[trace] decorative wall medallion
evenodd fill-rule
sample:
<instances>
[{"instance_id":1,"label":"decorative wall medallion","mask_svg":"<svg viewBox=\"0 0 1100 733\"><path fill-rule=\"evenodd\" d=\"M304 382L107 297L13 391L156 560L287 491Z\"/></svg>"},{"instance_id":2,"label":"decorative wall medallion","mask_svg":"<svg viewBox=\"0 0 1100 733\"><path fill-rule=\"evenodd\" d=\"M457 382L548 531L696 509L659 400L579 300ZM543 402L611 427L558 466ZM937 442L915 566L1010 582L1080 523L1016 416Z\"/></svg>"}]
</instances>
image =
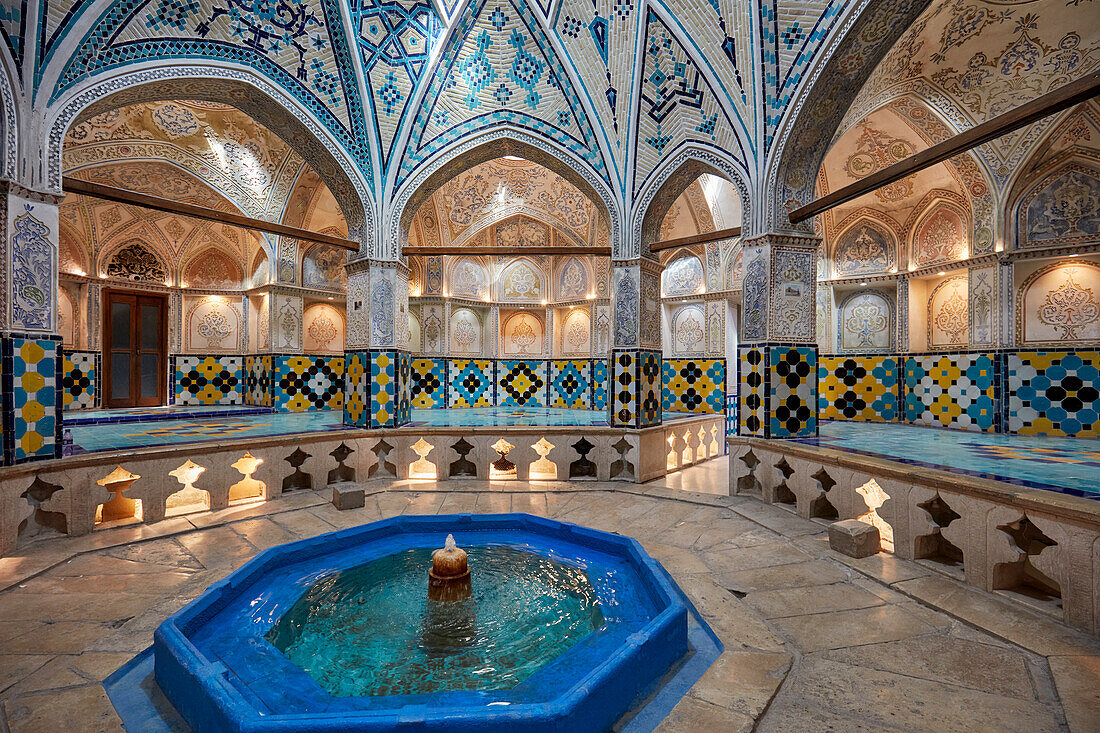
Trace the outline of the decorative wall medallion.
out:
<instances>
[{"instance_id":1,"label":"decorative wall medallion","mask_svg":"<svg viewBox=\"0 0 1100 733\"><path fill-rule=\"evenodd\" d=\"M559 297L565 299L580 298L585 296L588 290L587 273L583 265L577 259L571 259L562 270L559 288Z\"/></svg>"},{"instance_id":2,"label":"decorative wall medallion","mask_svg":"<svg viewBox=\"0 0 1100 733\"><path fill-rule=\"evenodd\" d=\"M309 335L318 345L322 350L326 350L330 342L336 338L338 334L336 326L327 315L322 314L316 317L310 325L308 331Z\"/></svg>"},{"instance_id":3,"label":"decorative wall medallion","mask_svg":"<svg viewBox=\"0 0 1100 733\"><path fill-rule=\"evenodd\" d=\"M427 350L432 353L439 353L441 349L440 337L441 339L442 322L433 309L424 320L424 335L426 340Z\"/></svg>"},{"instance_id":4,"label":"decorative wall medallion","mask_svg":"<svg viewBox=\"0 0 1100 733\"><path fill-rule=\"evenodd\" d=\"M1048 293L1038 312L1038 317L1041 322L1053 327L1062 329L1064 339L1073 340L1077 338L1077 331L1100 319L1100 307L1094 297L1091 289L1079 286L1073 279L1072 273L1067 273L1065 281L1057 288Z\"/></svg>"},{"instance_id":5,"label":"decorative wall medallion","mask_svg":"<svg viewBox=\"0 0 1100 733\"><path fill-rule=\"evenodd\" d=\"M504 280L503 294L505 298L512 298L522 300L534 300L541 297L540 279L537 273L526 263L521 262L514 265L506 274Z\"/></svg>"},{"instance_id":6,"label":"decorative wall medallion","mask_svg":"<svg viewBox=\"0 0 1100 733\"><path fill-rule=\"evenodd\" d=\"M186 108L174 103L167 103L156 108L152 113L152 118L157 127L167 135L171 140L192 135L198 131L199 123L196 117Z\"/></svg>"},{"instance_id":7,"label":"decorative wall medallion","mask_svg":"<svg viewBox=\"0 0 1100 733\"><path fill-rule=\"evenodd\" d=\"M936 311L932 323L934 333L944 334L945 342L932 338L932 346L950 345L966 345L968 340L969 321L968 316L968 301L965 286L965 280L960 278L944 282L950 291L940 304ZM930 305L935 304L935 290Z\"/></svg>"},{"instance_id":8,"label":"decorative wall medallion","mask_svg":"<svg viewBox=\"0 0 1100 733\"><path fill-rule=\"evenodd\" d=\"M458 353L480 353L480 326L475 316L471 311L463 309L455 312L452 316L452 332L453 350Z\"/></svg>"},{"instance_id":9,"label":"decorative wall medallion","mask_svg":"<svg viewBox=\"0 0 1100 733\"><path fill-rule=\"evenodd\" d=\"M16 217L14 223L15 233L12 237L12 319L26 329L51 330L54 311L52 296L55 286L53 268L53 249L49 240L50 228L32 215L34 205L24 204L25 212Z\"/></svg>"},{"instance_id":10,"label":"decorative wall medallion","mask_svg":"<svg viewBox=\"0 0 1100 733\"><path fill-rule=\"evenodd\" d=\"M232 330L228 320L220 310L212 310L203 317L201 322L197 329L200 336L207 339L209 348L221 348L222 341L231 334Z\"/></svg>"},{"instance_id":11,"label":"decorative wall medallion","mask_svg":"<svg viewBox=\"0 0 1100 733\"><path fill-rule=\"evenodd\" d=\"M969 243L966 226L959 214L946 206L940 205L920 226L916 236L917 245L915 256L916 264L929 264L946 261L955 261L966 258L969 253Z\"/></svg>"},{"instance_id":12,"label":"decorative wall medallion","mask_svg":"<svg viewBox=\"0 0 1100 733\"><path fill-rule=\"evenodd\" d=\"M1026 223L1022 228L1026 233L1024 243L1048 243L1052 240L1094 241L1100 233L1100 179L1085 167L1075 166L1075 168L1060 174L1045 187L1036 194L1026 207Z\"/></svg>"},{"instance_id":13,"label":"decorative wall medallion","mask_svg":"<svg viewBox=\"0 0 1100 733\"><path fill-rule=\"evenodd\" d=\"M591 326L589 317L581 310L571 312L566 320L564 330L563 351L570 354L582 354L590 352Z\"/></svg>"},{"instance_id":14,"label":"decorative wall medallion","mask_svg":"<svg viewBox=\"0 0 1100 733\"><path fill-rule=\"evenodd\" d=\"M511 329L509 335L509 341L513 348L510 351L514 353L525 354L531 353L527 350L537 341L537 336L534 329L527 319L526 315L521 315L515 323L511 325Z\"/></svg>"},{"instance_id":15,"label":"decorative wall medallion","mask_svg":"<svg viewBox=\"0 0 1100 733\"><path fill-rule=\"evenodd\" d=\"M702 264L696 256L684 256L674 261L667 266L663 274L663 295L673 295L696 294L705 292L705 282Z\"/></svg>"},{"instance_id":16,"label":"decorative wall medallion","mask_svg":"<svg viewBox=\"0 0 1100 733\"><path fill-rule=\"evenodd\" d=\"M703 312L698 306L687 306L678 311L673 321L674 352L687 354L703 352L705 335L703 325Z\"/></svg>"},{"instance_id":17,"label":"decorative wall medallion","mask_svg":"<svg viewBox=\"0 0 1100 733\"><path fill-rule=\"evenodd\" d=\"M123 279L139 282L151 282L163 285L168 277L164 266L156 255L140 242L135 240L116 251L107 264L106 273L108 277Z\"/></svg>"},{"instance_id":18,"label":"decorative wall medallion","mask_svg":"<svg viewBox=\"0 0 1100 733\"><path fill-rule=\"evenodd\" d=\"M887 349L890 343L890 331L889 304L884 297L876 293L863 293L848 297L841 306L842 329L841 348L846 350Z\"/></svg>"},{"instance_id":19,"label":"decorative wall medallion","mask_svg":"<svg viewBox=\"0 0 1100 733\"><path fill-rule=\"evenodd\" d=\"M343 250L323 244L318 244L311 248L306 254L303 260L303 284L307 286L338 290L343 289L346 283L346 275L345 268L346 256Z\"/></svg>"},{"instance_id":20,"label":"decorative wall medallion","mask_svg":"<svg viewBox=\"0 0 1100 733\"><path fill-rule=\"evenodd\" d=\"M834 249L834 273L839 276L861 274L884 273L890 270L894 264L894 245L891 237L873 224L859 224L847 230L839 239Z\"/></svg>"},{"instance_id":21,"label":"decorative wall medallion","mask_svg":"<svg viewBox=\"0 0 1100 733\"><path fill-rule=\"evenodd\" d=\"M483 268L474 262L465 261L458 264L452 272L451 285L450 289L452 295L466 295L479 298L487 295L486 278Z\"/></svg>"}]
</instances>

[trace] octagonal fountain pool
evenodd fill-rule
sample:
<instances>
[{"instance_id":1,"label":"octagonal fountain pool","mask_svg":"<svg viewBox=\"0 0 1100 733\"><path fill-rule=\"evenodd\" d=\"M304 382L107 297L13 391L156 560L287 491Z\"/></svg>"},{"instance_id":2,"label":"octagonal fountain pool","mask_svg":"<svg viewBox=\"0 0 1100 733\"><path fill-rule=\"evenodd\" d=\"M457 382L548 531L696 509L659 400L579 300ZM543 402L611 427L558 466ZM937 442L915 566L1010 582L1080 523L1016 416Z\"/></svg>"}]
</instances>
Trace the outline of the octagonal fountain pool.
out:
<instances>
[{"instance_id":1,"label":"octagonal fountain pool","mask_svg":"<svg viewBox=\"0 0 1100 733\"><path fill-rule=\"evenodd\" d=\"M632 539L527 514L398 517L269 549L212 587L156 629L153 648L153 676L159 688L194 731L394 731L425 730L472 731L489 726L519 731L606 730L634 715L666 688L696 652L688 633L701 624L667 573ZM436 563L428 591L433 552L449 532L468 553L450 546ZM446 559L458 552L470 574L445 578ZM675 699L686 690L682 679L671 692Z\"/></svg>"}]
</instances>

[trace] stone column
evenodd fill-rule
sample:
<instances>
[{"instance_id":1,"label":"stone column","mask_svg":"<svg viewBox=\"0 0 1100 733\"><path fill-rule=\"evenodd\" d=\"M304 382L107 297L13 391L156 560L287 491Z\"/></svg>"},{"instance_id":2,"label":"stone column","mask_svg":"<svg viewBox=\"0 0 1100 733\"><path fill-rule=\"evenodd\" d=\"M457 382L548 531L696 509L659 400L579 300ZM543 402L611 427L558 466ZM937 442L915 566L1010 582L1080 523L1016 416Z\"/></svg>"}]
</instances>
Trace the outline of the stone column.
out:
<instances>
[{"instance_id":1,"label":"stone column","mask_svg":"<svg viewBox=\"0 0 1100 733\"><path fill-rule=\"evenodd\" d=\"M63 358L58 325L58 251L59 231L58 208L61 197L24 188L14 183L0 181L0 225L4 228L3 255L0 259L0 362L0 412L2 416L3 462L8 465L61 456L61 395Z\"/></svg>"},{"instance_id":2,"label":"stone column","mask_svg":"<svg viewBox=\"0 0 1100 733\"><path fill-rule=\"evenodd\" d=\"M744 268L742 306L742 338L738 347L740 404L738 434L767 438L789 438L817 436L817 354L815 317L816 255L820 238L804 235L768 234L744 241Z\"/></svg>"},{"instance_id":3,"label":"stone column","mask_svg":"<svg viewBox=\"0 0 1100 733\"><path fill-rule=\"evenodd\" d=\"M347 319L345 362L345 424L367 427L397 427L409 423L411 407L411 355L408 349L408 288L409 268L397 262L360 259L347 264L348 282Z\"/></svg>"},{"instance_id":4,"label":"stone column","mask_svg":"<svg viewBox=\"0 0 1100 733\"><path fill-rule=\"evenodd\" d=\"M642 428L660 424L662 420L662 366L659 283L661 267L659 263L648 259L612 262L612 302L611 315L612 345L610 361L609 410L609 424L615 427Z\"/></svg>"}]
</instances>

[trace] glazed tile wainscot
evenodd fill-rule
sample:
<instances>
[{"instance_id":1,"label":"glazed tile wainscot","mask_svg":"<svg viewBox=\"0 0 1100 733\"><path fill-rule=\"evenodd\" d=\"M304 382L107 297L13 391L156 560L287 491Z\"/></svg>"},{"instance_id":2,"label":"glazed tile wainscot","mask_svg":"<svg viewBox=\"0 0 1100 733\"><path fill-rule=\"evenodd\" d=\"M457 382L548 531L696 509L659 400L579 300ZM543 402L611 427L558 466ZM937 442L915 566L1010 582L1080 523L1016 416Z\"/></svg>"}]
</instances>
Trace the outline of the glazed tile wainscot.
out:
<instances>
[{"instance_id":1,"label":"glazed tile wainscot","mask_svg":"<svg viewBox=\"0 0 1100 733\"><path fill-rule=\"evenodd\" d=\"M60 412L63 401L62 390L64 365L60 337L37 334L9 333L0 338L0 381L2 396L0 403L0 428L3 438L3 463L10 465L56 457L61 455L62 433Z\"/></svg>"},{"instance_id":2,"label":"glazed tile wainscot","mask_svg":"<svg viewBox=\"0 0 1100 733\"><path fill-rule=\"evenodd\" d=\"M265 354L261 355L172 355L171 363L173 405L254 405L274 408L278 412L297 412L319 410L339 410L343 408L344 384L344 357L335 355Z\"/></svg>"},{"instance_id":3,"label":"glazed tile wainscot","mask_svg":"<svg viewBox=\"0 0 1100 733\"><path fill-rule=\"evenodd\" d=\"M822 419L904 423L970 431L1089 438L1100 437L1100 351L1094 350L1015 350L913 354L852 354L820 356L818 368L819 414Z\"/></svg>"},{"instance_id":4,"label":"glazed tile wainscot","mask_svg":"<svg viewBox=\"0 0 1100 733\"><path fill-rule=\"evenodd\" d=\"M996 593L1041 614L1047 614L1095 635L1100 632L1100 501L1056 492L791 441L776 441L744 436L729 437L730 494L749 496L824 524L853 518L878 527L883 549L988 592Z\"/></svg>"},{"instance_id":5,"label":"glazed tile wainscot","mask_svg":"<svg viewBox=\"0 0 1100 733\"><path fill-rule=\"evenodd\" d=\"M234 503L275 500L285 492L374 479L419 479L440 481L442 486L462 479L533 480L581 482L620 481L641 483L721 455L724 430L722 415L700 415L641 430L614 429L605 426L537 427L500 427L353 429L201 443L81 455L0 469L0 556L29 541L53 535L87 535L105 522L151 524L187 512L224 508Z\"/></svg>"}]
</instances>

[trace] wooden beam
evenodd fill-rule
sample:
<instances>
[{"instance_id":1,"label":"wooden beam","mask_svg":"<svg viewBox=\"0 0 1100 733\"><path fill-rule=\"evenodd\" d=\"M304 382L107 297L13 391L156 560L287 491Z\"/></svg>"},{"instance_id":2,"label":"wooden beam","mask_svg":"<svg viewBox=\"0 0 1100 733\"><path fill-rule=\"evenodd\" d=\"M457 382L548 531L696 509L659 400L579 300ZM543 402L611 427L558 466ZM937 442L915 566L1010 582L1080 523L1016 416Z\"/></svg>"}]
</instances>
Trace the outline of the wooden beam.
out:
<instances>
[{"instance_id":1,"label":"wooden beam","mask_svg":"<svg viewBox=\"0 0 1100 733\"><path fill-rule=\"evenodd\" d=\"M789 217L790 223L798 223L894 182L1046 117L1100 95L1100 70L1085 76L928 148L829 194L791 212Z\"/></svg>"},{"instance_id":2,"label":"wooden beam","mask_svg":"<svg viewBox=\"0 0 1100 733\"><path fill-rule=\"evenodd\" d=\"M305 241L321 243L355 252L359 252L359 244L350 240L281 224L264 221L236 213L220 211L201 206L167 199L86 181L66 176L63 180L63 193L78 194L183 216L205 220Z\"/></svg>"},{"instance_id":3,"label":"wooden beam","mask_svg":"<svg viewBox=\"0 0 1100 733\"><path fill-rule=\"evenodd\" d=\"M611 256L611 247L563 246L525 247L462 247L424 246L422 247L406 247L402 248L401 254L407 256L469 255L487 255L506 256L518 254L579 255L594 255Z\"/></svg>"},{"instance_id":4,"label":"wooden beam","mask_svg":"<svg viewBox=\"0 0 1100 733\"><path fill-rule=\"evenodd\" d=\"M657 252L678 247L688 246L739 237L741 234L741 227L733 227L716 231L656 242L650 248L652 252Z\"/></svg>"}]
</instances>

